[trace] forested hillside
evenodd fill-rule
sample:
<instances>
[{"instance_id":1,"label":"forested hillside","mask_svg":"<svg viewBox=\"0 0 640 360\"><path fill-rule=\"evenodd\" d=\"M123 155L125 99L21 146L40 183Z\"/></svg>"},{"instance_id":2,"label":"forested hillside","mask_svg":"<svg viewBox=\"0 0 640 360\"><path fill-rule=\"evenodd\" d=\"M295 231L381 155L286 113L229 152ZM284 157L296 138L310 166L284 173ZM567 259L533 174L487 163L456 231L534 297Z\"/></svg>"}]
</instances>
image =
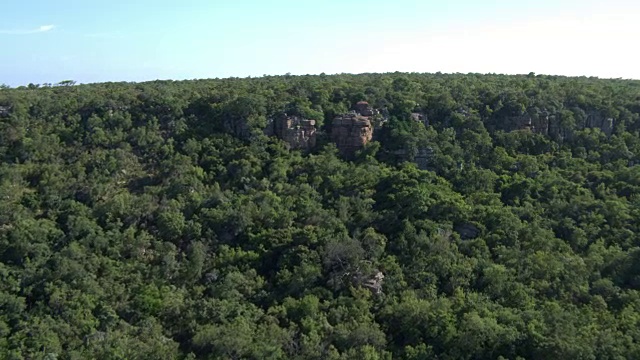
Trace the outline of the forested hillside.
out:
<instances>
[{"instance_id":1,"label":"forested hillside","mask_svg":"<svg viewBox=\"0 0 640 360\"><path fill-rule=\"evenodd\" d=\"M392 74L294 76L76 85L72 83L0 89L0 359L617 359L640 359L640 81L539 76Z\"/></svg>"}]
</instances>

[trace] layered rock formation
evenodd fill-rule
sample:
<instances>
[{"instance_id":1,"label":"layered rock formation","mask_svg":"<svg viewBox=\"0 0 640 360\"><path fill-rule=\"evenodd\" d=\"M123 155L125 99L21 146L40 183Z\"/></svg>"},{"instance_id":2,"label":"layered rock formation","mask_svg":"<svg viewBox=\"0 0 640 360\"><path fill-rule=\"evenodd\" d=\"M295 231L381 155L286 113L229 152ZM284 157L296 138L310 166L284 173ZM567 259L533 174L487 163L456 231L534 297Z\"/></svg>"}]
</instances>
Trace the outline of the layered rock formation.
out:
<instances>
[{"instance_id":1,"label":"layered rock formation","mask_svg":"<svg viewBox=\"0 0 640 360\"><path fill-rule=\"evenodd\" d=\"M370 106L368 102L364 101L360 101L353 107L354 111L362 116L367 117L369 117L374 116L379 114L379 111Z\"/></svg>"},{"instance_id":2,"label":"layered rock formation","mask_svg":"<svg viewBox=\"0 0 640 360\"><path fill-rule=\"evenodd\" d=\"M557 132L556 127L557 124L555 120L557 117L546 112L532 115L528 113L525 113L521 115L508 117L501 128L507 131L526 130L546 135L552 135Z\"/></svg>"},{"instance_id":3,"label":"layered rock formation","mask_svg":"<svg viewBox=\"0 0 640 360\"><path fill-rule=\"evenodd\" d=\"M338 148L343 155L351 155L372 140L373 134L373 128L369 118L353 112L346 114L340 115L333 119L332 126L331 135Z\"/></svg>"},{"instance_id":4,"label":"layered rock formation","mask_svg":"<svg viewBox=\"0 0 640 360\"><path fill-rule=\"evenodd\" d=\"M305 119L295 116L288 116L285 114L274 119L270 119L267 127L265 130L265 134L272 136L274 135L286 142L291 149L296 149L309 150L316 145L316 121Z\"/></svg>"},{"instance_id":5,"label":"layered rock formation","mask_svg":"<svg viewBox=\"0 0 640 360\"><path fill-rule=\"evenodd\" d=\"M596 111L592 111L587 113L587 117L585 121L584 128L598 128L604 133L609 137L613 132L615 124L615 119L606 117L601 113Z\"/></svg>"},{"instance_id":6,"label":"layered rock formation","mask_svg":"<svg viewBox=\"0 0 640 360\"><path fill-rule=\"evenodd\" d=\"M381 128L386 121L386 117L378 110L373 108L367 101L360 101L353 106L353 110L349 113L336 116L332 123L331 132L332 138L343 155L350 156L363 147L373 139L374 130Z\"/></svg>"},{"instance_id":7,"label":"layered rock formation","mask_svg":"<svg viewBox=\"0 0 640 360\"><path fill-rule=\"evenodd\" d=\"M434 156L434 149L428 146L426 147L418 148L417 151L413 154L413 158L407 154L407 150L403 149L397 150L392 153L397 156L398 160L403 161L411 161L415 163L420 170L428 170L432 169L433 160Z\"/></svg>"},{"instance_id":8,"label":"layered rock formation","mask_svg":"<svg viewBox=\"0 0 640 360\"><path fill-rule=\"evenodd\" d=\"M555 139L565 139L571 135L572 129L581 130L587 128L595 128L599 129L609 137L613 132L615 127L615 119L609 117L605 117L601 112L593 110L584 113L576 120L575 127L564 126L560 120L561 116L544 110L535 114L531 114L527 112L518 116L507 117L502 125L498 127L507 131L522 130L529 130L533 132L549 136Z\"/></svg>"}]
</instances>

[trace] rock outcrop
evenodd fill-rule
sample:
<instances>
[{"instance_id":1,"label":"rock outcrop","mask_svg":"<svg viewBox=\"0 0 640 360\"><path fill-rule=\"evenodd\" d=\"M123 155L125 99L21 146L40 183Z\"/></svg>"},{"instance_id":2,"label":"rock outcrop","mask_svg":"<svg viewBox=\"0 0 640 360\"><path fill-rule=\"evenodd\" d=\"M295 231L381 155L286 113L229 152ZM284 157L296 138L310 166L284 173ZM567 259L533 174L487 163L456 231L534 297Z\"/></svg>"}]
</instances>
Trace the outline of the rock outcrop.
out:
<instances>
[{"instance_id":1,"label":"rock outcrop","mask_svg":"<svg viewBox=\"0 0 640 360\"><path fill-rule=\"evenodd\" d=\"M431 170L433 162L434 154L434 149L428 146L426 147L418 148L413 157L413 161L417 166L421 170ZM411 161L411 157L410 157L405 149L401 149L393 152L394 155L396 155L399 161Z\"/></svg>"},{"instance_id":2,"label":"rock outcrop","mask_svg":"<svg viewBox=\"0 0 640 360\"><path fill-rule=\"evenodd\" d=\"M368 117L374 116L379 114L380 112L369 105L369 103L365 101L361 101L355 104L353 108L355 112L361 115L361 116Z\"/></svg>"},{"instance_id":3,"label":"rock outcrop","mask_svg":"<svg viewBox=\"0 0 640 360\"><path fill-rule=\"evenodd\" d=\"M564 126L560 123L561 115L544 110L536 113L526 112L520 115L507 117L502 124L498 128L508 131L523 130L528 130L532 132L550 136L551 138L561 140L569 137L574 129L581 130L586 128L599 129L609 137L613 132L615 127L615 119L604 116L601 112L593 110L582 113L576 120L575 127L570 128Z\"/></svg>"},{"instance_id":4,"label":"rock outcrop","mask_svg":"<svg viewBox=\"0 0 640 360\"><path fill-rule=\"evenodd\" d=\"M587 113L587 117L584 124L584 128L597 128L599 129L609 137L613 132L615 124L615 119L603 116L603 114L599 112L595 111L591 111Z\"/></svg>"},{"instance_id":5,"label":"rock outcrop","mask_svg":"<svg viewBox=\"0 0 640 360\"><path fill-rule=\"evenodd\" d=\"M378 271L371 279L367 280L364 284L364 286L368 288L372 291L377 295L381 295L382 294L382 290L383 282L385 276L384 275L381 271Z\"/></svg>"},{"instance_id":6,"label":"rock outcrop","mask_svg":"<svg viewBox=\"0 0 640 360\"><path fill-rule=\"evenodd\" d=\"M352 155L358 150L364 147L367 143L371 141L373 136L373 128L369 118L353 112L346 114L340 115L335 118L332 123L331 134L333 140L342 154L348 156Z\"/></svg>"},{"instance_id":7,"label":"rock outcrop","mask_svg":"<svg viewBox=\"0 0 640 360\"><path fill-rule=\"evenodd\" d=\"M429 147L419 148L417 153L414 158L414 161L420 170L428 170L432 161L433 163L434 152L433 148Z\"/></svg>"},{"instance_id":8,"label":"rock outcrop","mask_svg":"<svg viewBox=\"0 0 640 360\"><path fill-rule=\"evenodd\" d=\"M316 121L305 119L295 116L288 116L285 114L274 119L270 119L267 127L265 130L265 134L272 136L274 135L286 142L291 149L296 149L309 150L316 146Z\"/></svg>"},{"instance_id":9,"label":"rock outcrop","mask_svg":"<svg viewBox=\"0 0 640 360\"><path fill-rule=\"evenodd\" d=\"M367 101L360 101L353 106L353 110L349 113L339 115L334 118L331 129L331 135L333 140L342 154L346 156L350 156L363 147L372 140L375 129L380 129L387 120L388 117L383 114L378 110L373 108Z\"/></svg>"},{"instance_id":10,"label":"rock outcrop","mask_svg":"<svg viewBox=\"0 0 640 360\"><path fill-rule=\"evenodd\" d=\"M426 114L414 112L411 115L412 120L414 121L423 123L425 127L429 126L429 122L428 118Z\"/></svg>"},{"instance_id":11,"label":"rock outcrop","mask_svg":"<svg viewBox=\"0 0 640 360\"><path fill-rule=\"evenodd\" d=\"M10 115L11 107L9 106L0 106L0 117L7 117Z\"/></svg>"}]
</instances>

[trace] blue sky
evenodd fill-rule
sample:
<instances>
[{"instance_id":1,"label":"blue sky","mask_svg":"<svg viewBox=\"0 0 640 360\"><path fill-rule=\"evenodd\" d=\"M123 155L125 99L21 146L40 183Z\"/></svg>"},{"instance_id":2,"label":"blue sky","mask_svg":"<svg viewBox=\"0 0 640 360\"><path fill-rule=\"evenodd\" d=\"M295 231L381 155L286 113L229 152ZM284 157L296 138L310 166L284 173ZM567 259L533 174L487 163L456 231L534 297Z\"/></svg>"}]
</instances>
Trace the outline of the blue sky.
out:
<instances>
[{"instance_id":1,"label":"blue sky","mask_svg":"<svg viewBox=\"0 0 640 360\"><path fill-rule=\"evenodd\" d=\"M640 33L640 0L554 0L523 1L513 0L422 0L341 0L306 1L278 0L108 0L4 0L0 17L0 82L15 86L31 83L52 83L69 79L81 82L136 81L159 79L184 79L293 73L300 74L405 71L427 72L536 73L609 77L640 78L638 41Z\"/></svg>"}]
</instances>

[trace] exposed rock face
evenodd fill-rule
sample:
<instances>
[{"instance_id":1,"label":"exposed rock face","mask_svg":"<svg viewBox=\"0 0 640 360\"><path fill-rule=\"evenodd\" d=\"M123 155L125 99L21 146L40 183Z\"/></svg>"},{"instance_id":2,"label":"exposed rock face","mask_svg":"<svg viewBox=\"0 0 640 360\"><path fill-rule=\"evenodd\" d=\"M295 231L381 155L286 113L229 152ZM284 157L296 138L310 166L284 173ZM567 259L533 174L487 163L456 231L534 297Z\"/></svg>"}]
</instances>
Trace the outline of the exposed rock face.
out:
<instances>
[{"instance_id":1,"label":"exposed rock face","mask_svg":"<svg viewBox=\"0 0 640 360\"><path fill-rule=\"evenodd\" d=\"M10 115L11 106L0 106L0 117L6 117Z\"/></svg>"},{"instance_id":2,"label":"exposed rock face","mask_svg":"<svg viewBox=\"0 0 640 360\"><path fill-rule=\"evenodd\" d=\"M383 282L385 275L381 272L379 271L363 285L370 289L377 295L383 294L382 293L382 288Z\"/></svg>"},{"instance_id":3,"label":"exposed rock face","mask_svg":"<svg viewBox=\"0 0 640 360\"><path fill-rule=\"evenodd\" d=\"M422 113L412 113L411 116L412 120L423 123L425 127L429 126L429 121L427 115Z\"/></svg>"},{"instance_id":4,"label":"exposed rock face","mask_svg":"<svg viewBox=\"0 0 640 360\"><path fill-rule=\"evenodd\" d=\"M522 130L529 130L533 132L549 136L555 139L561 140L571 136L572 129L566 128L561 125L559 115L544 110L536 114L531 114L527 112L518 116L513 116L506 118L504 124L500 127L507 131ZM578 120L574 127L579 130L587 128L598 128L609 137L612 134L615 127L615 119L606 117L601 113L597 111L589 111L584 114L583 121Z\"/></svg>"},{"instance_id":5,"label":"exposed rock face","mask_svg":"<svg viewBox=\"0 0 640 360\"><path fill-rule=\"evenodd\" d=\"M388 119L388 115L383 114L378 110L370 106L368 102L361 101L353 106L353 110L349 113L336 116L333 121L331 131L332 138L343 155L350 156L372 140L375 129L380 129Z\"/></svg>"},{"instance_id":6,"label":"exposed rock face","mask_svg":"<svg viewBox=\"0 0 640 360\"><path fill-rule=\"evenodd\" d=\"M353 107L354 111L359 114L365 117L370 117L379 114L379 111L376 110L371 107L368 102L364 101L360 101Z\"/></svg>"},{"instance_id":7,"label":"exposed rock face","mask_svg":"<svg viewBox=\"0 0 640 360\"><path fill-rule=\"evenodd\" d=\"M512 130L520 129L521 130L529 130L532 132L550 136L555 139L563 139L568 136L565 129L562 129L559 125L558 120L558 116L550 113L545 110L537 114L531 115L527 113L515 118L518 127Z\"/></svg>"},{"instance_id":8,"label":"exposed rock face","mask_svg":"<svg viewBox=\"0 0 640 360\"><path fill-rule=\"evenodd\" d=\"M390 114L388 108L384 108L380 110L380 114L384 122L388 121L390 117Z\"/></svg>"},{"instance_id":9,"label":"exposed rock face","mask_svg":"<svg viewBox=\"0 0 640 360\"><path fill-rule=\"evenodd\" d=\"M425 148L419 148L417 153L415 156L414 161L419 169L424 170L428 170L429 166L432 161L434 155L434 151L432 147L427 147Z\"/></svg>"},{"instance_id":10,"label":"exposed rock face","mask_svg":"<svg viewBox=\"0 0 640 360\"><path fill-rule=\"evenodd\" d=\"M337 116L333 121L331 135L338 148L343 155L351 155L372 140L373 134L373 128L370 119L352 112L352 113Z\"/></svg>"},{"instance_id":11,"label":"exposed rock face","mask_svg":"<svg viewBox=\"0 0 640 360\"><path fill-rule=\"evenodd\" d=\"M316 146L316 121L305 119L295 116L288 116L285 114L274 119L269 119L265 134L272 137L274 135L288 143L291 149L298 149L309 150Z\"/></svg>"},{"instance_id":12,"label":"exposed rock face","mask_svg":"<svg viewBox=\"0 0 640 360\"><path fill-rule=\"evenodd\" d=\"M595 111L587 112L587 117L585 121L584 128L598 128L609 137L613 133L615 122L614 118L609 118L605 117L599 112Z\"/></svg>"},{"instance_id":13,"label":"exposed rock face","mask_svg":"<svg viewBox=\"0 0 640 360\"><path fill-rule=\"evenodd\" d=\"M530 130L534 131L535 127L533 124L531 116L527 114L510 118L510 124L511 122L513 127L514 125L516 130Z\"/></svg>"},{"instance_id":14,"label":"exposed rock face","mask_svg":"<svg viewBox=\"0 0 640 360\"><path fill-rule=\"evenodd\" d=\"M316 146L316 133L315 120L300 120L297 125L290 125L285 129L282 130L282 139L288 143L293 149L300 149L309 150Z\"/></svg>"},{"instance_id":15,"label":"exposed rock face","mask_svg":"<svg viewBox=\"0 0 640 360\"><path fill-rule=\"evenodd\" d=\"M426 147L422 148L418 148L417 151L413 157L413 161L417 166L421 170L429 170L431 164L433 164L434 151L432 147ZM408 150L402 149L392 152L402 161L410 161L410 158L407 153Z\"/></svg>"},{"instance_id":16,"label":"exposed rock face","mask_svg":"<svg viewBox=\"0 0 640 360\"><path fill-rule=\"evenodd\" d=\"M545 111L540 114L532 119L531 131L542 134L549 135L552 131L556 131L555 127L552 130L552 124L557 125L556 116L552 115Z\"/></svg>"}]
</instances>

